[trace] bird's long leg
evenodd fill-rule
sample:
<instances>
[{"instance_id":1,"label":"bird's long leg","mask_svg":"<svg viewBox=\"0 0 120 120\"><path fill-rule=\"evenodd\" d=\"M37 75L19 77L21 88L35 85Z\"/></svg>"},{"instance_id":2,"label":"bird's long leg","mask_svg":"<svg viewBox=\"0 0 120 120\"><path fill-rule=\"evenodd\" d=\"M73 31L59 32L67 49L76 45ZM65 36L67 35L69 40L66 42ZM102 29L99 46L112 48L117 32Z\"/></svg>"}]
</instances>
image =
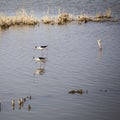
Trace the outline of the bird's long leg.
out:
<instances>
[{"instance_id":1,"label":"bird's long leg","mask_svg":"<svg viewBox=\"0 0 120 120\"><path fill-rule=\"evenodd\" d=\"M48 58L48 49L46 47L45 51L46 49L46 55Z\"/></svg>"},{"instance_id":2,"label":"bird's long leg","mask_svg":"<svg viewBox=\"0 0 120 120\"><path fill-rule=\"evenodd\" d=\"M40 61L40 69L42 65Z\"/></svg>"},{"instance_id":3,"label":"bird's long leg","mask_svg":"<svg viewBox=\"0 0 120 120\"><path fill-rule=\"evenodd\" d=\"M43 57L43 50L41 50L42 55Z\"/></svg>"},{"instance_id":4,"label":"bird's long leg","mask_svg":"<svg viewBox=\"0 0 120 120\"><path fill-rule=\"evenodd\" d=\"M48 48L44 48L47 50L48 52Z\"/></svg>"}]
</instances>

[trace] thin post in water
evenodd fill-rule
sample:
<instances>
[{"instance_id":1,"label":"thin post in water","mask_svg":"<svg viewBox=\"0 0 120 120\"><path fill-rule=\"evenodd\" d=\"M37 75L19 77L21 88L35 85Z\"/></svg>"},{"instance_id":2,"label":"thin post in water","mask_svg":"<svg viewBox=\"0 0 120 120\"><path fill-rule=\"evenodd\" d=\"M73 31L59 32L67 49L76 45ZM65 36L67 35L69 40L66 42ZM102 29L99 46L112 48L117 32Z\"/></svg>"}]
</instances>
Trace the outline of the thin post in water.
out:
<instances>
[{"instance_id":1,"label":"thin post in water","mask_svg":"<svg viewBox=\"0 0 120 120\"><path fill-rule=\"evenodd\" d=\"M101 40L97 40L98 46L100 51L102 51L102 45Z\"/></svg>"}]
</instances>

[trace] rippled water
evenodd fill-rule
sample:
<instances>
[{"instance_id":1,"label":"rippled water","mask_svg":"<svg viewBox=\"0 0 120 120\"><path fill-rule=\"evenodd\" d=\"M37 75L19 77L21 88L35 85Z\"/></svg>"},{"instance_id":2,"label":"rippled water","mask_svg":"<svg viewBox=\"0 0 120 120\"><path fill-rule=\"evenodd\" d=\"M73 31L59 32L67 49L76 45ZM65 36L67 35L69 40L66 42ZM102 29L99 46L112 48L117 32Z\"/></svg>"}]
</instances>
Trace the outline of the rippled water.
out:
<instances>
[{"instance_id":1,"label":"rippled water","mask_svg":"<svg viewBox=\"0 0 120 120\"><path fill-rule=\"evenodd\" d=\"M120 23L103 22L105 23L91 23L83 24L79 25L75 23L71 23L66 25L60 26L43 25L32 27L24 26L26 27L10 27L9 29L0 32L0 96L1 106L0 119L18 120L22 119L29 120L40 120L38 119L47 120L64 120L81 120L116 120L120 119L120 67L120 39L119 35L120 31ZM117 0L84 0L45 0L31 0L27 1L21 0L17 0L8 1L10 0L0 1L0 11L1 11L9 15L14 14L19 8L24 7L28 11L33 10L36 17L41 17L49 6L51 14L56 14L59 7L70 13L77 14L81 13L81 11L89 13L93 15L98 11L104 12L109 6L112 10L112 16L119 18L120 14L120 8L119 10L120 2ZM16 101L15 110L12 110L11 101L12 97L17 101L18 98L24 97L32 95L32 100L27 100L22 109L19 109ZM37 57L40 56L44 56L48 58L43 70L39 75L36 71L40 68L40 64L33 61L33 56ZM73 90L73 89L77 90L78 89L88 90L88 92L81 95L77 94L68 94L68 91ZM48 45L48 51L41 52L34 49L36 45ZM102 39L103 51L99 52L97 44L97 39ZM29 112L26 106L31 105L31 109Z\"/></svg>"}]
</instances>

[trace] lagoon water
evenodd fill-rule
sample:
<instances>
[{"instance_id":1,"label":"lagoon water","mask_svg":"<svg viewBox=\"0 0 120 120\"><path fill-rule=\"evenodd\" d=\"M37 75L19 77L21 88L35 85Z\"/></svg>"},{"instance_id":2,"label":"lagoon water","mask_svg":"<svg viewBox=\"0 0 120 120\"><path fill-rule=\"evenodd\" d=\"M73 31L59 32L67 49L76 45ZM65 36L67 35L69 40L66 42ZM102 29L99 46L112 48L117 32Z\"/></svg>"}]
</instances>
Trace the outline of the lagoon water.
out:
<instances>
[{"instance_id":1,"label":"lagoon water","mask_svg":"<svg viewBox=\"0 0 120 120\"><path fill-rule=\"evenodd\" d=\"M5 30L0 31L0 99L1 103L0 116L0 120L34 120L98 120L119 120L120 118L120 45L120 22L112 22L94 23L78 24L73 22L68 24L59 26L57 25L47 25L41 24L38 26L25 26L23 27L15 26ZM24 7L28 12L32 11L37 18L41 18L49 7L51 15L56 15L58 8L64 9L65 12L71 13L76 15L82 12L88 13L94 15L98 12L104 12L107 8L111 8L113 18L120 18L120 0L48 0L11 0L0 1L0 11L8 15L14 15L17 10ZM19 109L17 103L18 98L24 97L32 95L32 100L27 99L23 107ZM33 56L36 57L42 56L47 57L47 61L44 65L33 61ZM88 90L88 93L81 94L68 94L69 90L83 89L84 91ZM42 52L34 49L37 44L37 46L44 45L48 45L48 50ZM100 53L97 45L98 38L102 40L103 51ZM13 97L16 101L15 109L13 111L11 104L11 100ZM31 109L29 112L26 106L31 105ZM36 72L41 67L43 68L42 72Z\"/></svg>"}]
</instances>

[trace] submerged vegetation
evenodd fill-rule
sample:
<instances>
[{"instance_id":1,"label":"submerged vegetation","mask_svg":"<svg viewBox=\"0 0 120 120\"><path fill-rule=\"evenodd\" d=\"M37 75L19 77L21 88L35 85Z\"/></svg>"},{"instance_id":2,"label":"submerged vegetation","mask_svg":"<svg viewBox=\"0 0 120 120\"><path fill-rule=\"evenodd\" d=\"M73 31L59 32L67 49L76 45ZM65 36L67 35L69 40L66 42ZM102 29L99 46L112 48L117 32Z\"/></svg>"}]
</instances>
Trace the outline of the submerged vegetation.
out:
<instances>
[{"instance_id":1,"label":"submerged vegetation","mask_svg":"<svg viewBox=\"0 0 120 120\"><path fill-rule=\"evenodd\" d=\"M111 10L110 8L103 13L98 13L94 16L90 16L90 15L83 13L85 14L81 13L80 15L75 15L64 12L61 12L59 8L58 13L58 15L54 17L50 16L49 12L49 8L47 11L47 14L41 18L43 19L41 20L36 18L31 14L27 14L26 10L22 9L21 10L17 12L15 16L6 16L5 14L1 13L0 14L0 29L5 29L10 27L11 26L18 25L22 26L23 25L36 25L40 23L41 21L44 24L48 24L55 25L53 24L63 25L67 23L69 23L73 21L77 21L75 22L79 23L96 22L107 22L105 21L117 22L117 20L113 19L112 18L111 14Z\"/></svg>"}]
</instances>

